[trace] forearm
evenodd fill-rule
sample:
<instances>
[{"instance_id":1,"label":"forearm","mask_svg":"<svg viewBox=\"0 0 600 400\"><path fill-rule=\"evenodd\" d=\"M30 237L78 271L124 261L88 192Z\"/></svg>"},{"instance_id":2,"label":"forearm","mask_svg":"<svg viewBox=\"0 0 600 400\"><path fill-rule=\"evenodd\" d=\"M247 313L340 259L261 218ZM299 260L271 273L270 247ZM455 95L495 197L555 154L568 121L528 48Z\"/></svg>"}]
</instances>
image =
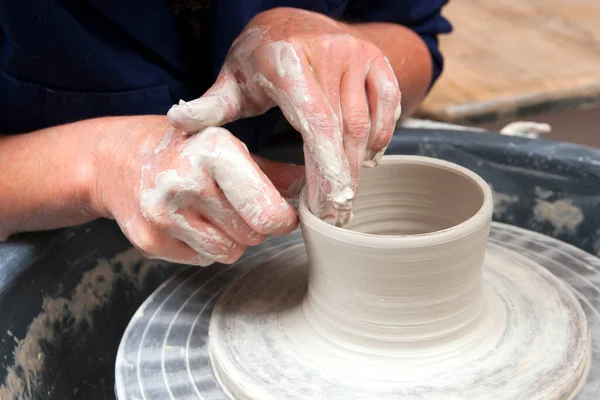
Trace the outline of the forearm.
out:
<instances>
[{"instance_id":1,"label":"forearm","mask_svg":"<svg viewBox=\"0 0 600 400\"><path fill-rule=\"evenodd\" d=\"M347 26L353 34L378 46L386 56L392 65L402 93L402 117L410 116L417 108L424 97L431 82L433 70L431 58L428 48L420 37L411 30L400 25L389 23L360 23Z\"/></svg>"},{"instance_id":2,"label":"forearm","mask_svg":"<svg viewBox=\"0 0 600 400\"><path fill-rule=\"evenodd\" d=\"M100 134L101 120L88 120L41 130L26 134L0 137L0 239L4 240L10 235L21 232L52 229L86 222L98 217L92 206L90 191L92 186L94 173L94 142Z\"/></svg>"}]
</instances>

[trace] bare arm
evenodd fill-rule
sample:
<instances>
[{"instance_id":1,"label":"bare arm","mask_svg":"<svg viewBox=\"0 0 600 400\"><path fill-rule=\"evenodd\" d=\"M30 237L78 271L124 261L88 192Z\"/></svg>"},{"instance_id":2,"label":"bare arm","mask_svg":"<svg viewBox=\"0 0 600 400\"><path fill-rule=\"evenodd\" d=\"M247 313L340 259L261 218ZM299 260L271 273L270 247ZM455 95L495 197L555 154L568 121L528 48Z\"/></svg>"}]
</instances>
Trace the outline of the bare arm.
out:
<instances>
[{"instance_id":1,"label":"bare arm","mask_svg":"<svg viewBox=\"0 0 600 400\"><path fill-rule=\"evenodd\" d=\"M247 246L259 244L267 235L287 233L295 228L297 221L295 210L281 196L273 181L281 185L282 192L305 173L303 169L262 160L257 164L241 142L224 129L212 127L194 135L185 135L169 126L165 116L136 116L92 119L20 135L0 137L0 238L4 239L15 233L56 228L83 223L99 217L115 218L128 239L146 255L180 263L207 265L217 261L227 263L235 261ZM261 166L277 176L267 177L261 170Z\"/></svg>"},{"instance_id":2,"label":"bare arm","mask_svg":"<svg viewBox=\"0 0 600 400\"><path fill-rule=\"evenodd\" d=\"M55 228L87 222L99 216L91 204L91 194L94 166L93 148L98 139L102 120L90 120L44 129L26 134L0 137L0 239L4 240L11 234L21 232Z\"/></svg>"}]
</instances>

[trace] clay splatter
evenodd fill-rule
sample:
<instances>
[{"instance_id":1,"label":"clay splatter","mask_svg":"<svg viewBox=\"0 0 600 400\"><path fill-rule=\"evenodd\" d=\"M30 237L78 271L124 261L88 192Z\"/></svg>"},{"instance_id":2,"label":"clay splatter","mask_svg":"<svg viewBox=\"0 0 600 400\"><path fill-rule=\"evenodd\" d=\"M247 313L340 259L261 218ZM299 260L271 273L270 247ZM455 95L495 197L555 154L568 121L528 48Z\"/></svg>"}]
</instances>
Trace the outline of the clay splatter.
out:
<instances>
[{"instance_id":1,"label":"clay splatter","mask_svg":"<svg viewBox=\"0 0 600 400\"><path fill-rule=\"evenodd\" d=\"M554 192L550 190L544 189L538 186L534 187L534 192L536 196L537 197L544 200L547 200L553 196L554 196Z\"/></svg>"},{"instance_id":2,"label":"clay splatter","mask_svg":"<svg viewBox=\"0 0 600 400\"><path fill-rule=\"evenodd\" d=\"M502 218L505 214L507 210L510 205L519 201L519 197L516 195L509 195L505 193L495 191L492 186L494 205L494 217L498 219Z\"/></svg>"},{"instance_id":3,"label":"clay splatter","mask_svg":"<svg viewBox=\"0 0 600 400\"><path fill-rule=\"evenodd\" d=\"M161 261L144 259L136 249L130 249L109 260L99 262L97 266L84 273L81 280L72 293L70 298L46 296L43 298L42 311L32 321L24 338L16 339L17 345L14 351L14 364L6 368L8 372L4 385L0 386L0 399L5 400L32 398L33 388L39 383L40 375L44 367L45 358L42 345L54 341L60 334L54 327L59 326L69 326L72 330L77 330L84 326L93 327L92 315L94 311L100 308L108 302L118 280L124 280L132 284L137 288L142 288L150 269L158 265Z\"/></svg>"},{"instance_id":4,"label":"clay splatter","mask_svg":"<svg viewBox=\"0 0 600 400\"><path fill-rule=\"evenodd\" d=\"M533 209L533 214L536 221L550 223L554 228L554 235L558 235L564 233L575 233L575 231L584 218L583 214L580 209L572 204L570 200L563 199L552 202L540 199L536 199L536 204Z\"/></svg>"}]
</instances>

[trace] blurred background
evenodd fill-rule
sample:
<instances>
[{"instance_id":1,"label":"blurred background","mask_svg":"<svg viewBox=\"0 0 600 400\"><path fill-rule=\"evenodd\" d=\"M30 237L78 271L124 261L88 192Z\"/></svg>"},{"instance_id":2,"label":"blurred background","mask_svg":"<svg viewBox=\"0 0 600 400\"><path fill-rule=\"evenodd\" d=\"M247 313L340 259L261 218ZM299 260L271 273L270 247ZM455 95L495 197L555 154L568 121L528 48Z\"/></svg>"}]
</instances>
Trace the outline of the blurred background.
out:
<instances>
[{"instance_id":1,"label":"blurred background","mask_svg":"<svg viewBox=\"0 0 600 400\"><path fill-rule=\"evenodd\" d=\"M441 36L441 46L446 62L444 72L415 117L422 119L469 126L497 131L513 121L536 121L550 124L552 131L538 136L542 138L600 147L600 0L498 0L492 1L470 0L450 0L443 13L453 23L454 33Z\"/></svg>"}]
</instances>

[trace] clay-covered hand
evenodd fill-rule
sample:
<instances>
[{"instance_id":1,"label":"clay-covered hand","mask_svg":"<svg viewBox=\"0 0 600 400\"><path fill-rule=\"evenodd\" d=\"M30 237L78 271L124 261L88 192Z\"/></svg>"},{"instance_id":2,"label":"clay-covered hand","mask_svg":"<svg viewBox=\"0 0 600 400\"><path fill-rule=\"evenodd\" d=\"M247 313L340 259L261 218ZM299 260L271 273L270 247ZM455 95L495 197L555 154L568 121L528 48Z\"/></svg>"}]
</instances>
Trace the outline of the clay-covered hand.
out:
<instances>
[{"instance_id":1,"label":"clay-covered hand","mask_svg":"<svg viewBox=\"0 0 600 400\"><path fill-rule=\"evenodd\" d=\"M201 98L174 106L168 113L169 122L176 128L191 132L210 126L218 126L240 118L258 115L278 105L286 118L303 136L308 190L308 201L311 211L322 219L339 225L348 221L357 186L360 166L376 166L391 138L394 126L400 115L400 92L394 72L387 59L378 47L353 35L349 26L319 14L290 8L279 8L259 14L251 21L232 46L215 84Z\"/></svg>"},{"instance_id":2,"label":"clay-covered hand","mask_svg":"<svg viewBox=\"0 0 600 400\"><path fill-rule=\"evenodd\" d=\"M297 226L297 216L294 208L287 203L273 181L287 189L295 179L303 179L303 167L286 166L287 175L269 179L258 164L262 165L266 172L280 170L281 164L252 157L244 145L224 128L211 127L193 135L188 135L171 127L163 116L138 117L136 124L129 124L119 132L119 139L115 140L102 159L97 174L96 207L102 215L116 219L129 240L148 257L164 259L173 262L206 266L214 262L231 263L240 257L245 247L259 244L267 235L287 234Z\"/></svg>"}]
</instances>

